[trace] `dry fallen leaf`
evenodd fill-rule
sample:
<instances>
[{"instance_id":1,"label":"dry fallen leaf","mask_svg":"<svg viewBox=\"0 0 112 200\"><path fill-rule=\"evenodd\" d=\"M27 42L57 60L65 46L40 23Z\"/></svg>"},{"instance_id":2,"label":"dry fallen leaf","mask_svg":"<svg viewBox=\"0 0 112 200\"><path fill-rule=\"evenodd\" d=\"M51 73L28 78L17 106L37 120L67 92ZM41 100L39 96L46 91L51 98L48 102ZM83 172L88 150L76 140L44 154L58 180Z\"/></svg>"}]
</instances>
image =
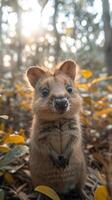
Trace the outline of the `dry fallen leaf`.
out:
<instances>
[{"instance_id":1,"label":"dry fallen leaf","mask_svg":"<svg viewBox=\"0 0 112 200\"><path fill-rule=\"evenodd\" d=\"M109 197L108 192L106 187L102 185L102 186L97 187L97 188L95 192L94 199L97 200L109 200Z\"/></svg>"},{"instance_id":2,"label":"dry fallen leaf","mask_svg":"<svg viewBox=\"0 0 112 200\"><path fill-rule=\"evenodd\" d=\"M8 116L6 115L0 115L0 118L7 119L8 119Z\"/></svg>"},{"instance_id":3,"label":"dry fallen leaf","mask_svg":"<svg viewBox=\"0 0 112 200\"><path fill-rule=\"evenodd\" d=\"M25 142L25 138L23 136L19 135L14 135L12 134L6 137L4 142L7 143L21 144L24 144Z\"/></svg>"},{"instance_id":4,"label":"dry fallen leaf","mask_svg":"<svg viewBox=\"0 0 112 200\"><path fill-rule=\"evenodd\" d=\"M84 78L89 78L93 76L91 75L93 75L91 70L82 70L81 73Z\"/></svg>"},{"instance_id":5,"label":"dry fallen leaf","mask_svg":"<svg viewBox=\"0 0 112 200\"><path fill-rule=\"evenodd\" d=\"M49 197L53 200L60 200L60 199L56 192L50 187L44 185L40 185L36 187L35 190L36 191L40 192L40 193L44 194Z\"/></svg>"}]
</instances>

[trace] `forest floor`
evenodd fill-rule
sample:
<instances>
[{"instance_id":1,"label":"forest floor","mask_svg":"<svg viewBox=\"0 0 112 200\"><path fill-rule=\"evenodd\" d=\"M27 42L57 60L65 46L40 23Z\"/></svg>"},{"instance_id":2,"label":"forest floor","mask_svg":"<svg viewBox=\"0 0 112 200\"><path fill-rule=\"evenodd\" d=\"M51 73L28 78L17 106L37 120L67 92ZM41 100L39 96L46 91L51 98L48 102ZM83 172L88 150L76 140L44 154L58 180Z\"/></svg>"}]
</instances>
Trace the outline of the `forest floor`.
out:
<instances>
[{"instance_id":1,"label":"forest floor","mask_svg":"<svg viewBox=\"0 0 112 200\"><path fill-rule=\"evenodd\" d=\"M39 199L40 200L40 196L38 199L38 195L36 191L35 193L34 190L31 179L29 168L29 153L27 153L21 158L16 159L11 163L10 168L10 174L4 179L2 175L0 179L1 179L2 189L4 189L5 193L5 199L8 200L35 200ZM87 162L87 178L84 189L84 192L87 197L86 200L93 200L95 195L95 191L98 186L99 185L103 185L105 181L104 167L103 164L102 157L100 157L101 153L103 155L108 149L107 150L108 145L107 142L107 134L101 138L99 138L101 139L95 143L97 144L86 145L85 150L85 155ZM60 199L63 200L83 200L83 198L75 195L78 194L72 190L69 194L65 195L59 195ZM98 150L99 148L99 153L96 152L96 148ZM44 199L45 195L42 195L42 199ZM108 136L109 137L110 137L110 133L109 131Z\"/></svg>"},{"instance_id":2,"label":"forest floor","mask_svg":"<svg viewBox=\"0 0 112 200\"><path fill-rule=\"evenodd\" d=\"M31 104L32 94L27 87L24 87L20 82L15 84L14 86L10 85L8 81L7 86L1 85L0 91L0 107L1 115L5 113L8 116L0 116L0 200L39 200L37 192L33 191L35 190L32 184L29 168L29 139L30 129L32 121L31 112ZM78 85L85 90L82 94L83 102L84 106L84 110L81 121L82 125L82 132L84 140L84 147L85 155L87 166L87 178L84 189L85 195L87 196L86 200L105 200L109 199L107 193L104 191L107 190L111 200L112 198L112 189L111 185L112 181L112 109L110 101L112 97L109 95L112 93L112 89L109 84L103 84L98 87L97 88L97 84L103 80L107 80L110 78L106 77L101 78L97 77L99 78L88 81L88 78L86 82ZM76 196L76 192L72 191L66 195L59 195L61 200L84 200L81 198ZM97 188L100 184L103 189L98 194L98 198L95 197ZM19 148L19 155L17 149L21 146L27 147L28 151L24 148L22 153ZM103 197L106 196L106 197L102 199L102 191L103 193ZM16 153L14 148L16 148Z\"/></svg>"}]
</instances>

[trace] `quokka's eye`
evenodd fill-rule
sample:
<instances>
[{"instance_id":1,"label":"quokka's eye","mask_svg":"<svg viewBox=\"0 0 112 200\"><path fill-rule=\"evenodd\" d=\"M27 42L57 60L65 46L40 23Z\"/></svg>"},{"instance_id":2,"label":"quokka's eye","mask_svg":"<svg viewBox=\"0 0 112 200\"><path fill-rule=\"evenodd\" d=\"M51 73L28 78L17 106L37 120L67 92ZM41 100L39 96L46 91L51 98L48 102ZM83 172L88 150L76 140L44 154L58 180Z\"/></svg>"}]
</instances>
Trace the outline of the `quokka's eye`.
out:
<instances>
[{"instance_id":1,"label":"quokka's eye","mask_svg":"<svg viewBox=\"0 0 112 200\"><path fill-rule=\"evenodd\" d=\"M42 91L42 95L43 97L47 97L49 94L49 89L47 88L43 88Z\"/></svg>"},{"instance_id":2,"label":"quokka's eye","mask_svg":"<svg viewBox=\"0 0 112 200\"><path fill-rule=\"evenodd\" d=\"M68 92L69 93L71 94L73 91L73 90L72 86L68 85L67 84L66 89Z\"/></svg>"}]
</instances>

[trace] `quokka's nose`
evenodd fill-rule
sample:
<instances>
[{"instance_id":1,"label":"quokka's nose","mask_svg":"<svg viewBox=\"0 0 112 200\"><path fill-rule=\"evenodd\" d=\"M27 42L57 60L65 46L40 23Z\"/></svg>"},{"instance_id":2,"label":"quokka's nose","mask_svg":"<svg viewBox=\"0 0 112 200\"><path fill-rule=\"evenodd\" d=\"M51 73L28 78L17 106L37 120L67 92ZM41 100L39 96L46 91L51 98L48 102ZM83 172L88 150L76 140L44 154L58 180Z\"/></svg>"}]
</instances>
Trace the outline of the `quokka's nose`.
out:
<instances>
[{"instance_id":1,"label":"quokka's nose","mask_svg":"<svg viewBox=\"0 0 112 200\"><path fill-rule=\"evenodd\" d=\"M68 102L67 98L63 97L56 97L54 101L54 105L56 110L62 112L66 111L66 110L68 106Z\"/></svg>"}]
</instances>

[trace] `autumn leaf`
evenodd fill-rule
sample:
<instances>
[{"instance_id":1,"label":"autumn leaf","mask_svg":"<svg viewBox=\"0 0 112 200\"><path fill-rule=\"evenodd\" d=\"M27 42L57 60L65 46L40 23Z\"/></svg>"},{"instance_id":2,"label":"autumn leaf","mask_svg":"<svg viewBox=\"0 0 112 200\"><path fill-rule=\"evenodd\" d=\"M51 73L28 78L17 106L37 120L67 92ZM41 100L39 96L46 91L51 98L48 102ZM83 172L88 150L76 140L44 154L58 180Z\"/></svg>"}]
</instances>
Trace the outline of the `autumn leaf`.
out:
<instances>
[{"instance_id":1,"label":"autumn leaf","mask_svg":"<svg viewBox=\"0 0 112 200\"><path fill-rule=\"evenodd\" d=\"M110 113L112 114L112 108L108 108L104 109L100 111L95 112L94 117L95 118L100 117L98 116L106 115Z\"/></svg>"},{"instance_id":2,"label":"autumn leaf","mask_svg":"<svg viewBox=\"0 0 112 200\"><path fill-rule=\"evenodd\" d=\"M83 70L82 69L81 74L84 78L88 78L92 77L93 73L92 75L92 71L88 70Z\"/></svg>"},{"instance_id":3,"label":"autumn leaf","mask_svg":"<svg viewBox=\"0 0 112 200\"><path fill-rule=\"evenodd\" d=\"M83 97L84 104L85 103L89 105L92 105L93 101L91 97L89 96L85 96L87 97Z\"/></svg>"},{"instance_id":4,"label":"autumn leaf","mask_svg":"<svg viewBox=\"0 0 112 200\"><path fill-rule=\"evenodd\" d=\"M21 144L24 144L25 142L25 138L23 136L19 135L15 135L11 134L12 135L8 135L8 137L6 137L4 142L7 143Z\"/></svg>"},{"instance_id":5,"label":"autumn leaf","mask_svg":"<svg viewBox=\"0 0 112 200\"><path fill-rule=\"evenodd\" d=\"M8 116L6 115L0 115L0 118L7 119L8 119Z\"/></svg>"},{"instance_id":6,"label":"autumn leaf","mask_svg":"<svg viewBox=\"0 0 112 200\"><path fill-rule=\"evenodd\" d=\"M4 177L5 180L8 184L12 184L14 182L13 175L12 177L11 173L7 172L5 172Z\"/></svg>"},{"instance_id":7,"label":"autumn leaf","mask_svg":"<svg viewBox=\"0 0 112 200\"><path fill-rule=\"evenodd\" d=\"M0 130L0 135L5 135L5 132L2 130Z\"/></svg>"},{"instance_id":8,"label":"autumn leaf","mask_svg":"<svg viewBox=\"0 0 112 200\"><path fill-rule=\"evenodd\" d=\"M44 194L53 200L60 200L60 199L56 192L50 187L44 185L40 185L36 187L35 190L36 191L40 192L40 193Z\"/></svg>"},{"instance_id":9,"label":"autumn leaf","mask_svg":"<svg viewBox=\"0 0 112 200\"><path fill-rule=\"evenodd\" d=\"M85 83L75 83L75 86L79 89L88 90L89 89L89 85L87 83L83 84Z\"/></svg>"},{"instance_id":10,"label":"autumn leaf","mask_svg":"<svg viewBox=\"0 0 112 200\"><path fill-rule=\"evenodd\" d=\"M8 146L4 145L0 145L0 152L2 153L6 153L10 151L10 148Z\"/></svg>"},{"instance_id":11,"label":"autumn leaf","mask_svg":"<svg viewBox=\"0 0 112 200\"><path fill-rule=\"evenodd\" d=\"M97 188L95 192L94 199L97 200L109 200L108 192L106 187L104 186L101 186L97 187Z\"/></svg>"},{"instance_id":12,"label":"autumn leaf","mask_svg":"<svg viewBox=\"0 0 112 200\"><path fill-rule=\"evenodd\" d=\"M93 85L102 81L108 80L112 80L112 76L107 76L109 77L104 76L106 77L99 77L93 80L90 84L90 86L94 86Z\"/></svg>"}]
</instances>

